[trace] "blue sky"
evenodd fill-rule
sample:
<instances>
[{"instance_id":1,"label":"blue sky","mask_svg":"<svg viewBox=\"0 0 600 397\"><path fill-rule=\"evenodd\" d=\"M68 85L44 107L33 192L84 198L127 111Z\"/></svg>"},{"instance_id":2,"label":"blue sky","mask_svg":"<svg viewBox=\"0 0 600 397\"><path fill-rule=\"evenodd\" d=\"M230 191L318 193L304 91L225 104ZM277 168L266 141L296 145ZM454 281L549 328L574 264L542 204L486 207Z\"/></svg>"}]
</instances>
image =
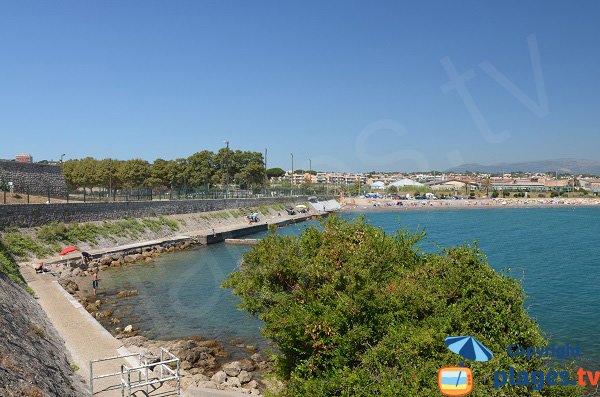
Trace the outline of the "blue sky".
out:
<instances>
[{"instance_id":1,"label":"blue sky","mask_svg":"<svg viewBox=\"0 0 600 397\"><path fill-rule=\"evenodd\" d=\"M294 152L294 167L320 169L365 171L374 169L389 170L445 169L463 162L491 163L568 157L596 159L600 137L600 23L600 3L591 1L572 2L512 1L479 2L257 1L75 1L45 2L0 2L0 158L13 158L16 153L32 153L34 160L85 157L142 158L147 159L184 157L202 149L218 150L227 139L233 148L268 151L268 165L290 168L290 153ZM451 80L442 60L446 59L460 75L470 73L464 86L471 103L457 89L442 89Z\"/></svg>"}]
</instances>

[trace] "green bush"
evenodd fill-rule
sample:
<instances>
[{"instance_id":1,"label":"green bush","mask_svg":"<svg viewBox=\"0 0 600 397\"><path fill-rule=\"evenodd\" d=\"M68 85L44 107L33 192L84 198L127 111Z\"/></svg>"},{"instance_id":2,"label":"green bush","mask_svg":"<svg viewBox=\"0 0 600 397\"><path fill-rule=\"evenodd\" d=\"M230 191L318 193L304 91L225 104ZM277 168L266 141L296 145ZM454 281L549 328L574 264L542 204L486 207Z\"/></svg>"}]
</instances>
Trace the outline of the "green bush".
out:
<instances>
[{"instance_id":1,"label":"green bush","mask_svg":"<svg viewBox=\"0 0 600 397\"><path fill-rule=\"evenodd\" d=\"M497 198L499 196L499 192L497 191L493 191L491 195L492 198Z\"/></svg>"},{"instance_id":2,"label":"green bush","mask_svg":"<svg viewBox=\"0 0 600 397\"><path fill-rule=\"evenodd\" d=\"M31 294L33 295L33 292L27 285L21 274L18 266L13 259L7 248L2 240L0 240L0 273L2 273L9 277L13 282L22 287Z\"/></svg>"},{"instance_id":3,"label":"green bush","mask_svg":"<svg viewBox=\"0 0 600 397\"><path fill-rule=\"evenodd\" d=\"M510 343L522 346L546 346L536 323L528 316L523 307L524 295L518 282L491 269L484 256L475 246L452 248L436 254L425 253L414 247L423 235L403 232L388 236L382 229L365 224L363 219L351 223L331 216L323 225L323 232L313 228L306 229L300 237L269 235L244 256L240 269L230 275L223 284L241 298L241 307L262 320L264 335L274 341L279 351L276 361L276 373L287 384L282 396L438 396L437 373L439 367L457 365L461 358L446 348L444 338L451 335L473 335L497 355L488 363L468 362L473 371L476 384L472 396L575 396L577 389L553 387L536 392L524 387L505 387L499 390L493 388L494 370L507 370L510 365L530 372L542 368L539 360L514 360L503 352Z\"/></svg>"}]
</instances>

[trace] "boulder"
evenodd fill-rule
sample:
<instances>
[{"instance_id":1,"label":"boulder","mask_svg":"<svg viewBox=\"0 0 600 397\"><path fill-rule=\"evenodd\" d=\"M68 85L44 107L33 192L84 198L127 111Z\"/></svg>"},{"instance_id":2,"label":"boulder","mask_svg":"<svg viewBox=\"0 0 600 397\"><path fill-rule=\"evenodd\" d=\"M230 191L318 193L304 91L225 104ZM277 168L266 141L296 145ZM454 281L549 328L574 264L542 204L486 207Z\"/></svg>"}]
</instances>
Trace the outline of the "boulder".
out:
<instances>
[{"instance_id":1,"label":"boulder","mask_svg":"<svg viewBox=\"0 0 600 397\"><path fill-rule=\"evenodd\" d=\"M211 381L217 384L219 384L224 383L227 379L227 375L224 371L220 371L216 373L211 377Z\"/></svg>"},{"instance_id":2,"label":"boulder","mask_svg":"<svg viewBox=\"0 0 600 397\"><path fill-rule=\"evenodd\" d=\"M125 334L126 333L130 333L133 332L133 325L129 324L131 325L127 325L124 329Z\"/></svg>"},{"instance_id":3,"label":"boulder","mask_svg":"<svg viewBox=\"0 0 600 397\"><path fill-rule=\"evenodd\" d=\"M262 356L258 353L254 353L250 358L255 363L263 361L263 360Z\"/></svg>"},{"instance_id":4,"label":"boulder","mask_svg":"<svg viewBox=\"0 0 600 397\"><path fill-rule=\"evenodd\" d=\"M244 370L240 371L240 372L237 377L242 384L250 382L252 380L251 375L246 371Z\"/></svg>"},{"instance_id":5,"label":"boulder","mask_svg":"<svg viewBox=\"0 0 600 397\"><path fill-rule=\"evenodd\" d=\"M255 380L250 380L246 385L245 383L244 388L251 389L258 388L258 382Z\"/></svg>"},{"instance_id":6,"label":"boulder","mask_svg":"<svg viewBox=\"0 0 600 397\"><path fill-rule=\"evenodd\" d=\"M217 385L215 382L211 381L201 381L197 383L199 388L213 389L217 389Z\"/></svg>"},{"instance_id":7,"label":"boulder","mask_svg":"<svg viewBox=\"0 0 600 397\"><path fill-rule=\"evenodd\" d=\"M239 378L235 377L229 377L226 382L228 386L233 388L237 388L241 387L241 383Z\"/></svg>"},{"instance_id":8,"label":"boulder","mask_svg":"<svg viewBox=\"0 0 600 397\"><path fill-rule=\"evenodd\" d=\"M256 388L252 389L251 390L251 394L254 395L260 395L260 391Z\"/></svg>"},{"instance_id":9,"label":"boulder","mask_svg":"<svg viewBox=\"0 0 600 397\"><path fill-rule=\"evenodd\" d=\"M234 361L226 364L223 367L223 371L229 376L235 377L236 376L240 373L241 369L240 363L238 361Z\"/></svg>"},{"instance_id":10,"label":"boulder","mask_svg":"<svg viewBox=\"0 0 600 397\"><path fill-rule=\"evenodd\" d=\"M246 371L251 372L255 370L255 365L251 360L247 359L243 359L239 361L241 369Z\"/></svg>"}]
</instances>

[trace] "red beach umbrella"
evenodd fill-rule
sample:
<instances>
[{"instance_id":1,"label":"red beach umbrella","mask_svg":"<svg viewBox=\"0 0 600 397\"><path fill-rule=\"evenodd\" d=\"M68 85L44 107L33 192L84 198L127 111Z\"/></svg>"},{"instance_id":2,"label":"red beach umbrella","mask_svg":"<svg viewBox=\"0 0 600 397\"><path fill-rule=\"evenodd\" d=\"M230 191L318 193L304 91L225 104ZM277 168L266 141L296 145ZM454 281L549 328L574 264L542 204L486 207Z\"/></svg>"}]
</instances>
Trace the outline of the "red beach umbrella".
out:
<instances>
[{"instance_id":1,"label":"red beach umbrella","mask_svg":"<svg viewBox=\"0 0 600 397\"><path fill-rule=\"evenodd\" d=\"M61 256L65 255L67 254L78 250L78 248L74 246L70 246L65 248L58 254Z\"/></svg>"}]
</instances>

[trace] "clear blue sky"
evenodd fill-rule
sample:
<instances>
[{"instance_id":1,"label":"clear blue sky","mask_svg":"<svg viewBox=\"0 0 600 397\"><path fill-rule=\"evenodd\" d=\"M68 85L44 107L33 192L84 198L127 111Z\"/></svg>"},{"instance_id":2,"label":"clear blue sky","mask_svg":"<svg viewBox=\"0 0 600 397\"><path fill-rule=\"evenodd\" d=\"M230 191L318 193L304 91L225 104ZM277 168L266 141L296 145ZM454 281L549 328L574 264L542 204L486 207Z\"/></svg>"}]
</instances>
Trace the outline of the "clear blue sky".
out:
<instances>
[{"instance_id":1,"label":"clear blue sky","mask_svg":"<svg viewBox=\"0 0 600 397\"><path fill-rule=\"evenodd\" d=\"M290 169L290 152L294 153L294 168L308 168L311 157L313 169L388 170L444 169L462 162L488 163L569 157L597 159L600 136L600 3L592 1L401 2L397 1L252 1L15 1L0 3L0 158L13 158L16 153L32 153L34 160L85 157L142 158L147 159L184 157L202 149L218 150L227 138L234 149L269 150L268 164ZM470 106L456 89L442 89L451 80L441 60L447 59L459 74L472 73L464 86L473 100ZM481 66L485 61L523 94L515 96L495 73ZM538 86L530 54L539 53ZM536 111L523 97L539 105ZM532 36L536 45L527 45Z\"/></svg>"}]
</instances>

